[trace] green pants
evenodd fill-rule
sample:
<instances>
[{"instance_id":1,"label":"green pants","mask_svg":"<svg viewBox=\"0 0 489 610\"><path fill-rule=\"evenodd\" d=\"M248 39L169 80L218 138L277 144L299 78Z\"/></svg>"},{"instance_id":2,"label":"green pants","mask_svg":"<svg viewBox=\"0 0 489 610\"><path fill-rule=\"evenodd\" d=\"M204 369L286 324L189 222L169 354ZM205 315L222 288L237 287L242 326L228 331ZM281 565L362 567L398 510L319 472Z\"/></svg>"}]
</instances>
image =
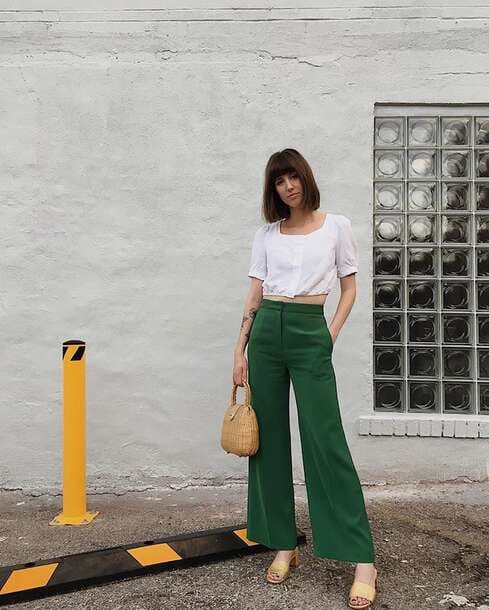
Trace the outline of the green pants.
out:
<instances>
[{"instance_id":1,"label":"green pants","mask_svg":"<svg viewBox=\"0 0 489 610\"><path fill-rule=\"evenodd\" d=\"M339 409L335 376L331 360L333 345L321 305L276 301L264 298L255 316L248 344L248 379L251 390L251 403L256 413L259 425L260 447L256 454L248 458L247 538L273 549L294 549L297 543L289 416L290 378L293 385L296 400L303 462L314 552L316 556L351 562L374 563L374 546L360 482L345 437Z\"/></svg>"}]
</instances>

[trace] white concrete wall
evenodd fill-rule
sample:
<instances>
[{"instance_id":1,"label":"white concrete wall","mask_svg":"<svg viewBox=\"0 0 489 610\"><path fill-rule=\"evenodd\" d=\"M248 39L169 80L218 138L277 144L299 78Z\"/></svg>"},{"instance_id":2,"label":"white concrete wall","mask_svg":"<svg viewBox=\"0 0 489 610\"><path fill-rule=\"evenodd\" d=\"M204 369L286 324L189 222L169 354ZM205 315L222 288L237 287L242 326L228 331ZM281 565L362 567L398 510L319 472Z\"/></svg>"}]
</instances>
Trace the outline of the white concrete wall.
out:
<instances>
[{"instance_id":1,"label":"white concrete wall","mask_svg":"<svg viewBox=\"0 0 489 610\"><path fill-rule=\"evenodd\" d=\"M224 454L219 445L221 419L230 394L233 355L249 281L247 274L252 235L259 223L264 166L270 154L284 147L296 147L310 161L322 194L321 210L344 213L352 219L361 254L358 301L334 351L345 431L362 481L444 480L460 476L483 480L488 474L488 439L359 437L355 423L359 415L372 413L371 308L371 196L373 111L375 102L488 102L487 33L489 14L487 3L465 7L454 1L435 7L423 2L373 3L307 3L318 8L301 9L297 0L262 9L259 3L214 2L211 10L196 2L153 3L88 2L83 12L66 2L31 2L0 2L0 250L0 410L1 414L0 487L56 489L61 478L61 343L75 337L87 340L88 471L90 487L139 487L154 483L207 484L246 480L246 460ZM295 403L291 394L295 474L303 480ZM332 298L325 309L330 317L334 307Z\"/></svg>"}]
</instances>

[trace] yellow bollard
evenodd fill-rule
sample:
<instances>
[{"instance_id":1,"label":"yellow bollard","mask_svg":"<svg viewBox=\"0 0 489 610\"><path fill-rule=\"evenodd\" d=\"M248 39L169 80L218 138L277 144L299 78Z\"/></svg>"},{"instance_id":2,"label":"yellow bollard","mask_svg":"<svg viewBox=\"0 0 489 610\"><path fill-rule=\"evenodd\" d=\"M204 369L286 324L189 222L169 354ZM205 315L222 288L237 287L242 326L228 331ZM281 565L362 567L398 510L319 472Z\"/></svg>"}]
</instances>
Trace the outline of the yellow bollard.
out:
<instances>
[{"instance_id":1,"label":"yellow bollard","mask_svg":"<svg viewBox=\"0 0 489 610\"><path fill-rule=\"evenodd\" d=\"M81 525L89 523L97 516L99 512L87 512L86 503L86 479L85 388L85 361L86 345L84 341L76 340L70 340L63 343L63 439L63 511L51 521L49 525Z\"/></svg>"}]
</instances>

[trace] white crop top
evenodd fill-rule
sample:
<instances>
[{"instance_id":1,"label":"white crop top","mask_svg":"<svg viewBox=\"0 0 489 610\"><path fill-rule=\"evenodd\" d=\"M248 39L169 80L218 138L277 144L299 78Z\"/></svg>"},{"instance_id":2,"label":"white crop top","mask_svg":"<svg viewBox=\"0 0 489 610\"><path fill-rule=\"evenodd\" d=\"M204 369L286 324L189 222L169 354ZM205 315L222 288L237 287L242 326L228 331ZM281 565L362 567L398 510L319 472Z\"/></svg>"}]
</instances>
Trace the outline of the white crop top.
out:
<instances>
[{"instance_id":1,"label":"white crop top","mask_svg":"<svg viewBox=\"0 0 489 610\"><path fill-rule=\"evenodd\" d=\"M327 213L322 226L309 234L303 235L281 234L279 228L282 220L264 224L257 229L253 241L250 266L248 276L263 280L263 295L281 295L289 297L304 295L328 294L334 286L337 279L357 272L357 246L353 234L350 220L342 214Z\"/></svg>"}]
</instances>

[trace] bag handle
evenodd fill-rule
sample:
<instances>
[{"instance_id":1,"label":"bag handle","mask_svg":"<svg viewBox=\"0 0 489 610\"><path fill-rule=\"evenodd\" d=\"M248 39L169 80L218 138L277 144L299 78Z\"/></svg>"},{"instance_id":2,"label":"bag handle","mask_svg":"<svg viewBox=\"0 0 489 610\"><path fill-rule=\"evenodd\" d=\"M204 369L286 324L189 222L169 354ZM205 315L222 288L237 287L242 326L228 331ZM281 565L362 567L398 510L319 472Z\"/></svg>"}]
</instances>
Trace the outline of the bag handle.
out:
<instances>
[{"instance_id":1,"label":"bag handle","mask_svg":"<svg viewBox=\"0 0 489 610\"><path fill-rule=\"evenodd\" d=\"M247 381L246 380L242 383L244 383L245 395L245 405L249 405L250 403L250 398L251 390L249 385ZM238 390L239 385L233 382L233 388L232 390L230 406L236 404L237 388Z\"/></svg>"}]
</instances>

